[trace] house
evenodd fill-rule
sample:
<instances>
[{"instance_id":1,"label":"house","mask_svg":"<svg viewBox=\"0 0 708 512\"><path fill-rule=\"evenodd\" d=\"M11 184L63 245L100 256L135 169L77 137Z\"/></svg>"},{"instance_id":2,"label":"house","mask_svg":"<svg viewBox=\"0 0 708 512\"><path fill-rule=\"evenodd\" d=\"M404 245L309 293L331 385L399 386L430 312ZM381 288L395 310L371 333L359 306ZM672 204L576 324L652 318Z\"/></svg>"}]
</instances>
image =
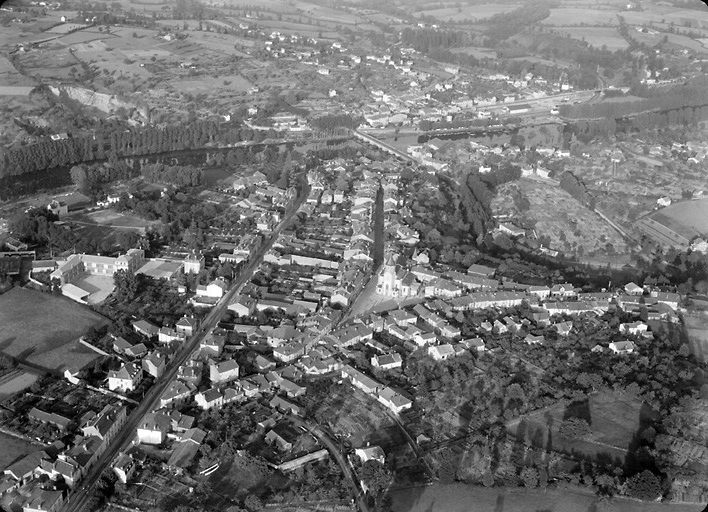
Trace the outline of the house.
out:
<instances>
[{"instance_id":1,"label":"house","mask_svg":"<svg viewBox=\"0 0 708 512\"><path fill-rule=\"evenodd\" d=\"M153 324L145 320L138 320L131 323L136 332L150 338L157 336L159 332L159 328Z\"/></svg>"},{"instance_id":2,"label":"house","mask_svg":"<svg viewBox=\"0 0 708 512\"><path fill-rule=\"evenodd\" d=\"M201 408L205 410L209 409L213 407L221 407L224 402L224 397L222 393L218 388L212 388L205 391L197 393L195 396L195 401L197 405Z\"/></svg>"},{"instance_id":3,"label":"house","mask_svg":"<svg viewBox=\"0 0 708 512\"><path fill-rule=\"evenodd\" d=\"M146 415L142 421L138 424L137 431L137 438L139 443L145 444L160 445L165 441L167 434L170 430L171 422L169 417L161 413L150 412Z\"/></svg>"},{"instance_id":4,"label":"house","mask_svg":"<svg viewBox=\"0 0 708 512\"><path fill-rule=\"evenodd\" d=\"M175 325L175 330L179 333L187 337L192 336L194 332L198 325L198 321L196 317L184 315Z\"/></svg>"},{"instance_id":5,"label":"house","mask_svg":"<svg viewBox=\"0 0 708 512\"><path fill-rule=\"evenodd\" d=\"M62 432L66 431L71 423L71 419L65 417L59 414L46 412L35 407L33 407L28 414L28 418L42 423L51 425L57 428Z\"/></svg>"},{"instance_id":6,"label":"house","mask_svg":"<svg viewBox=\"0 0 708 512\"><path fill-rule=\"evenodd\" d=\"M380 446L372 446L364 448L359 448L355 449L355 455L358 456L362 463L364 463L370 460L375 460L383 464L385 463L385 454L383 450Z\"/></svg>"},{"instance_id":7,"label":"house","mask_svg":"<svg viewBox=\"0 0 708 512\"><path fill-rule=\"evenodd\" d=\"M21 483L27 482L33 475L35 471L40 465L42 459L46 454L42 451L34 451L20 458L4 469L3 474L8 476Z\"/></svg>"},{"instance_id":8,"label":"house","mask_svg":"<svg viewBox=\"0 0 708 512\"><path fill-rule=\"evenodd\" d=\"M133 345L123 338L119 336L115 337L114 335L113 340L113 351L119 354L124 354L126 350L132 347Z\"/></svg>"},{"instance_id":9,"label":"house","mask_svg":"<svg viewBox=\"0 0 708 512\"><path fill-rule=\"evenodd\" d=\"M475 337L470 339L464 340L460 343L465 346L470 350L478 353L486 350L486 346L483 340L479 337Z\"/></svg>"},{"instance_id":10,"label":"house","mask_svg":"<svg viewBox=\"0 0 708 512\"><path fill-rule=\"evenodd\" d=\"M158 352L152 352L145 357L142 361L142 368L144 372L150 375L156 379L160 377L163 373L165 368L166 363L166 359L165 355Z\"/></svg>"},{"instance_id":11,"label":"house","mask_svg":"<svg viewBox=\"0 0 708 512\"><path fill-rule=\"evenodd\" d=\"M347 364L342 367L342 377L350 379L353 386L363 391L368 394L374 394L384 387L383 385Z\"/></svg>"},{"instance_id":12,"label":"house","mask_svg":"<svg viewBox=\"0 0 708 512\"><path fill-rule=\"evenodd\" d=\"M539 345L543 344L545 340L544 336L540 335L536 335L528 334L527 335L524 339L524 343L531 345Z\"/></svg>"},{"instance_id":13,"label":"house","mask_svg":"<svg viewBox=\"0 0 708 512\"><path fill-rule=\"evenodd\" d=\"M158 333L158 342L165 344L168 344L174 341L183 340L185 335L179 333L174 329L166 327L161 327Z\"/></svg>"},{"instance_id":14,"label":"house","mask_svg":"<svg viewBox=\"0 0 708 512\"><path fill-rule=\"evenodd\" d=\"M294 444L296 443L299 436L298 432L292 427L286 424L278 424L266 434L265 441L270 445L275 445L281 451L288 451L292 450Z\"/></svg>"},{"instance_id":15,"label":"house","mask_svg":"<svg viewBox=\"0 0 708 512\"><path fill-rule=\"evenodd\" d=\"M27 498L22 506L22 512L55 512L61 509L64 503L64 493L61 491L46 490L39 486L34 488L29 497Z\"/></svg>"},{"instance_id":16,"label":"house","mask_svg":"<svg viewBox=\"0 0 708 512\"><path fill-rule=\"evenodd\" d=\"M232 381L238 379L239 375L239 365L235 360L231 359L217 363L210 361L209 368L209 378L212 384L220 384Z\"/></svg>"},{"instance_id":17,"label":"house","mask_svg":"<svg viewBox=\"0 0 708 512\"><path fill-rule=\"evenodd\" d=\"M371 358L371 362L372 366L388 370L389 369L400 368L402 365L402 358L400 354L396 353L379 355L378 355Z\"/></svg>"},{"instance_id":18,"label":"house","mask_svg":"<svg viewBox=\"0 0 708 512\"><path fill-rule=\"evenodd\" d=\"M643 294L644 290L642 287L633 282L629 282L631 283L626 284L624 288L625 291L628 295L639 296Z\"/></svg>"},{"instance_id":19,"label":"house","mask_svg":"<svg viewBox=\"0 0 708 512\"><path fill-rule=\"evenodd\" d=\"M82 435L88 437L95 437L104 442L104 446L111 440L118 430L120 430L127 416L127 410L124 406L107 404L99 413L88 418L81 427Z\"/></svg>"},{"instance_id":20,"label":"house","mask_svg":"<svg viewBox=\"0 0 708 512\"><path fill-rule=\"evenodd\" d=\"M216 334L212 333L203 339L200 344L200 353L210 357L216 357L220 356L224 346L226 339L224 335Z\"/></svg>"},{"instance_id":21,"label":"house","mask_svg":"<svg viewBox=\"0 0 708 512\"><path fill-rule=\"evenodd\" d=\"M136 464L132 456L128 454L122 453L118 457L113 465L113 470L120 482L126 485L136 470Z\"/></svg>"},{"instance_id":22,"label":"house","mask_svg":"<svg viewBox=\"0 0 708 512\"><path fill-rule=\"evenodd\" d=\"M474 264L467 268L467 273L478 277L490 279L495 275L496 269L486 266L479 264Z\"/></svg>"},{"instance_id":23,"label":"house","mask_svg":"<svg viewBox=\"0 0 708 512\"><path fill-rule=\"evenodd\" d=\"M411 313L404 310L399 309L388 312L388 317L397 325L401 327L405 327L409 325L414 325L417 319L416 315Z\"/></svg>"},{"instance_id":24,"label":"house","mask_svg":"<svg viewBox=\"0 0 708 512\"><path fill-rule=\"evenodd\" d=\"M447 322L439 327L440 335L446 338L451 339L455 339L461 337L461 329Z\"/></svg>"},{"instance_id":25,"label":"house","mask_svg":"<svg viewBox=\"0 0 708 512\"><path fill-rule=\"evenodd\" d=\"M451 344L445 344L441 345L433 346L428 347L428 354L435 360L439 361L448 359L455 356L456 352Z\"/></svg>"},{"instance_id":26,"label":"house","mask_svg":"<svg viewBox=\"0 0 708 512\"><path fill-rule=\"evenodd\" d=\"M190 359L178 367L177 378L186 383L196 386L201 383L203 370L203 361L196 359Z\"/></svg>"},{"instance_id":27,"label":"house","mask_svg":"<svg viewBox=\"0 0 708 512\"><path fill-rule=\"evenodd\" d=\"M125 355L129 357L136 358L140 358L146 355L148 351L146 345L142 343L129 347L125 351Z\"/></svg>"},{"instance_id":28,"label":"house","mask_svg":"<svg viewBox=\"0 0 708 512\"><path fill-rule=\"evenodd\" d=\"M495 319L493 326L494 324L493 330L498 334L503 334L508 332L508 326L500 321L501 320Z\"/></svg>"},{"instance_id":29,"label":"house","mask_svg":"<svg viewBox=\"0 0 708 512\"><path fill-rule=\"evenodd\" d=\"M177 380L170 384L170 386L165 390L160 398L160 408L182 401L190 397L194 390L194 385Z\"/></svg>"},{"instance_id":30,"label":"house","mask_svg":"<svg viewBox=\"0 0 708 512\"><path fill-rule=\"evenodd\" d=\"M621 323L619 326L619 331L624 334L637 335L647 332L648 328L648 325L640 321L636 321L631 323Z\"/></svg>"},{"instance_id":31,"label":"house","mask_svg":"<svg viewBox=\"0 0 708 512\"><path fill-rule=\"evenodd\" d=\"M611 342L609 345L609 349L616 354L630 354L634 352L635 348L634 343L628 340L623 340L625 341Z\"/></svg>"},{"instance_id":32,"label":"house","mask_svg":"<svg viewBox=\"0 0 708 512\"><path fill-rule=\"evenodd\" d=\"M403 411L412 407L412 401L389 387L386 387L380 391L378 395L377 400L389 409L396 414L400 414Z\"/></svg>"},{"instance_id":33,"label":"house","mask_svg":"<svg viewBox=\"0 0 708 512\"><path fill-rule=\"evenodd\" d=\"M236 315L244 317L249 316L255 311L256 307L256 300L244 295L238 295L232 303L228 307L229 310L233 311Z\"/></svg>"},{"instance_id":34,"label":"house","mask_svg":"<svg viewBox=\"0 0 708 512\"><path fill-rule=\"evenodd\" d=\"M207 285L197 285L196 292L196 296L216 299L220 299L228 289L228 284L224 278L219 277Z\"/></svg>"},{"instance_id":35,"label":"house","mask_svg":"<svg viewBox=\"0 0 708 512\"><path fill-rule=\"evenodd\" d=\"M295 398L305 394L306 388L298 385L286 378L281 378L278 385L281 391L285 392L286 395L290 398Z\"/></svg>"},{"instance_id":36,"label":"house","mask_svg":"<svg viewBox=\"0 0 708 512\"><path fill-rule=\"evenodd\" d=\"M167 462L167 466L174 468L179 468L183 469L189 466L196 455L200 446L207 434L206 432L198 428L190 428L182 434L181 438L176 442L171 455Z\"/></svg>"},{"instance_id":37,"label":"house","mask_svg":"<svg viewBox=\"0 0 708 512\"><path fill-rule=\"evenodd\" d=\"M550 289L550 295L556 297L568 298L576 296L577 294L573 285L569 283L558 283L560 284L553 285Z\"/></svg>"},{"instance_id":38,"label":"house","mask_svg":"<svg viewBox=\"0 0 708 512\"><path fill-rule=\"evenodd\" d=\"M571 331L573 326L572 322L568 321L567 321L556 323L555 326L557 333L561 336L567 336L570 332Z\"/></svg>"},{"instance_id":39,"label":"house","mask_svg":"<svg viewBox=\"0 0 708 512\"><path fill-rule=\"evenodd\" d=\"M109 390L125 393L132 391L134 391L142 379L142 369L136 364L129 362L124 364L117 370L110 370L108 373L108 386Z\"/></svg>"},{"instance_id":40,"label":"house","mask_svg":"<svg viewBox=\"0 0 708 512\"><path fill-rule=\"evenodd\" d=\"M304 412L301 407L291 403L278 396L274 396L269 403L270 407L280 411L284 413L289 413L298 416L302 416Z\"/></svg>"},{"instance_id":41,"label":"house","mask_svg":"<svg viewBox=\"0 0 708 512\"><path fill-rule=\"evenodd\" d=\"M276 367L276 363L261 355L257 355L255 359L253 364L257 371L264 373L274 369Z\"/></svg>"},{"instance_id":42,"label":"house","mask_svg":"<svg viewBox=\"0 0 708 512\"><path fill-rule=\"evenodd\" d=\"M681 296L677 293L666 292L658 291L651 291L651 297L655 298L658 303L664 304L670 307L675 310L677 309L679 304L681 300Z\"/></svg>"},{"instance_id":43,"label":"house","mask_svg":"<svg viewBox=\"0 0 708 512\"><path fill-rule=\"evenodd\" d=\"M273 350L273 357L281 362L288 363L296 360L300 357L304 355L304 350L305 348L303 344L295 342L292 342L278 347Z\"/></svg>"}]
</instances>

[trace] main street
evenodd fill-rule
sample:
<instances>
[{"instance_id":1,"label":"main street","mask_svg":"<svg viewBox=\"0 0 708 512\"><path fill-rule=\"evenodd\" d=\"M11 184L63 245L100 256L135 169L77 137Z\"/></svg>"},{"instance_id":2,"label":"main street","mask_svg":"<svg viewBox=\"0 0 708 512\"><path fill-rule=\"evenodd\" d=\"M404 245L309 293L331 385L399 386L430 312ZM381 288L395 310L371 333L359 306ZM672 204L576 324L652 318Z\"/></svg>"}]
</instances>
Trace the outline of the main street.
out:
<instances>
[{"instance_id":1,"label":"main street","mask_svg":"<svg viewBox=\"0 0 708 512\"><path fill-rule=\"evenodd\" d=\"M80 512L86 510L97 482L103 472L117 455L128 447L134 438L138 425L148 413L156 409L159 399L171 383L175 380L179 368L199 346L202 340L215 328L224 312L235 296L251 278L258 268L266 252L270 250L279 233L291 223L301 205L308 196L308 187L304 187L286 215L267 240L250 256L249 261L243 268L229 290L211 310L192 337L184 344L167 365L163 374L148 391L141 402L129 415L125 423L81 481L81 486L70 494L62 512Z\"/></svg>"}]
</instances>

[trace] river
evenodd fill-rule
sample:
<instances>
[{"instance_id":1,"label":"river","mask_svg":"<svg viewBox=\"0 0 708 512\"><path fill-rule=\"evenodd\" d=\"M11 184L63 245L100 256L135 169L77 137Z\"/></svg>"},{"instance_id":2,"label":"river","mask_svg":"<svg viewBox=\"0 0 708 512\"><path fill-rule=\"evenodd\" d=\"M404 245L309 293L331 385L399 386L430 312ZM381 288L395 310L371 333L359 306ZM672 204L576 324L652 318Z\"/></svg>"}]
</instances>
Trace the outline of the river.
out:
<instances>
[{"instance_id":1,"label":"river","mask_svg":"<svg viewBox=\"0 0 708 512\"><path fill-rule=\"evenodd\" d=\"M651 503L622 498L602 499L594 495L591 490L577 489L549 489L545 492L539 489L513 488L488 488L457 483L453 484L437 483L427 486L391 490L392 510L396 512L698 512L704 509L704 505L698 504Z\"/></svg>"}]
</instances>

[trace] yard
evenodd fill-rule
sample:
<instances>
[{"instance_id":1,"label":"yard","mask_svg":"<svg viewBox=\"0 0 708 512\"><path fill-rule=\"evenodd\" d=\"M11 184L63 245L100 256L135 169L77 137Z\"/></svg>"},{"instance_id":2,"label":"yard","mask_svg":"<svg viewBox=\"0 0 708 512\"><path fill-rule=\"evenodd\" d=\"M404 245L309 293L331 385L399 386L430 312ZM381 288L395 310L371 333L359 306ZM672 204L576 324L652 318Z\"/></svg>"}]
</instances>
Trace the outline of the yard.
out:
<instances>
[{"instance_id":1,"label":"yard","mask_svg":"<svg viewBox=\"0 0 708 512\"><path fill-rule=\"evenodd\" d=\"M535 444L566 453L576 451L593 456L602 453L608 454L623 463L632 439L639 432L642 414L647 414L639 400L630 396L623 396L615 392L604 391L590 396L587 402L568 405L562 404L526 415L507 424L507 428L520 440L525 439L530 440ZM562 421L568 417L580 417L588 420L592 432L587 437L569 439L562 436L559 431ZM552 447L547 447L550 430Z\"/></svg>"},{"instance_id":2,"label":"yard","mask_svg":"<svg viewBox=\"0 0 708 512\"><path fill-rule=\"evenodd\" d=\"M17 287L0 296L0 325L4 326L0 339L0 351L8 355L51 370L60 370L65 367L76 369L82 368L97 358L98 354L79 344L75 341L86 332L89 327L107 324L106 320L90 310L66 298Z\"/></svg>"}]
</instances>

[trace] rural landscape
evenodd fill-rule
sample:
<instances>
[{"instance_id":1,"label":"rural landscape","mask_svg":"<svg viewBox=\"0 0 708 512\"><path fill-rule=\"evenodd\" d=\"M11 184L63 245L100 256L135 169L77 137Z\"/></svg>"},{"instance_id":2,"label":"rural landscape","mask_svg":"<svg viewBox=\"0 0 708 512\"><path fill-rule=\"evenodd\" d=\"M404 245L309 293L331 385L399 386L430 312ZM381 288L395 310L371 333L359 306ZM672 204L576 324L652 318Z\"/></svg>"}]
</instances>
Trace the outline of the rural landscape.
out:
<instances>
[{"instance_id":1,"label":"rural landscape","mask_svg":"<svg viewBox=\"0 0 708 512\"><path fill-rule=\"evenodd\" d=\"M708 506L708 9L701 0L387 0L10 0L0 5L0 509L7 512L320 512L700 512Z\"/></svg>"}]
</instances>

